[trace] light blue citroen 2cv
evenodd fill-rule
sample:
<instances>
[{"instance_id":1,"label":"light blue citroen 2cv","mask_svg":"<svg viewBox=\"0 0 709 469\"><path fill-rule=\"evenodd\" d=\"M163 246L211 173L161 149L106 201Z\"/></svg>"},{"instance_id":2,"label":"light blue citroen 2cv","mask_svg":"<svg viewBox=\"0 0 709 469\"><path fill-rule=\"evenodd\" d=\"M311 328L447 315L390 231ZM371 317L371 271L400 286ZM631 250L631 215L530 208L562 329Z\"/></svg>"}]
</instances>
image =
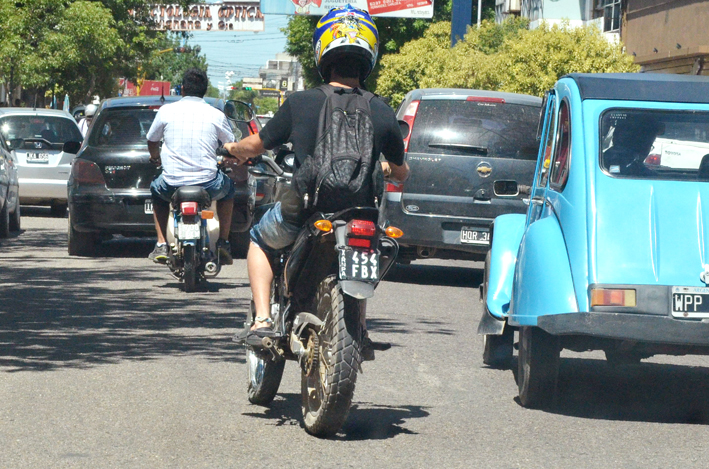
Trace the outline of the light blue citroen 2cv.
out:
<instances>
[{"instance_id":1,"label":"light blue citroen 2cv","mask_svg":"<svg viewBox=\"0 0 709 469\"><path fill-rule=\"evenodd\" d=\"M484 335L484 363L498 368L511 365L515 330L519 331L518 382L520 402L527 407L545 407L554 401L561 349L580 351L603 350L610 364L631 364L656 354L709 354L709 77L650 74L573 74L562 77L545 97L540 122L540 150L527 214L509 214L496 218L492 227L492 246L487 258L481 292L484 308L478 331Z\"/></svg>"}]
</instances>

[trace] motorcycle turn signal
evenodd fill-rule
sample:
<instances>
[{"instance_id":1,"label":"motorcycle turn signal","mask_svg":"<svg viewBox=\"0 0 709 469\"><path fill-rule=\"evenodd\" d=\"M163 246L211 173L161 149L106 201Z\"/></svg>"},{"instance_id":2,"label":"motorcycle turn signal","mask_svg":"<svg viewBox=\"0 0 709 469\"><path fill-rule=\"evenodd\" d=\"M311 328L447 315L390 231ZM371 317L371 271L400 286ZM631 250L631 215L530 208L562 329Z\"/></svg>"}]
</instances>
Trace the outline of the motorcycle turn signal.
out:
<instances>
[{"instance_id":1,"label":"motorcycle turn signal","mask_svg":"<svg viewBox=\"0 0 709 469\"><path fill-rule=\"evenodd\" d=\"M332 223L328 220L319 220L314 223L314 226L319 230L325 232L330 232L332 229Z\"/></svg>"},{"instance_id":2,"label":"motorcycle turn signal","mask_svg":"<svg viewBox=\"0 0 709 469\"><path fill-rule=\"evenodd\" d=\"M402 230L396 227L390 226L385 229L385 233L388 237L395 238L399 238L403 236L404 234Z\"/></svg>"}]
</instances>

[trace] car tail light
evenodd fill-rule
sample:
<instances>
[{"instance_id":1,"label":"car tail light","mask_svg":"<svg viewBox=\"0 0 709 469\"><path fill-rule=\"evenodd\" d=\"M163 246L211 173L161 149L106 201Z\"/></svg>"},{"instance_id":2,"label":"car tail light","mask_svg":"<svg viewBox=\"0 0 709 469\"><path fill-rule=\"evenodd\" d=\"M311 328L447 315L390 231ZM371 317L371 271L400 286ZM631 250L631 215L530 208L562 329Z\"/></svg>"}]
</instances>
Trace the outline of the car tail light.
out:
<instances>
[{"instance_id":1,"label":"car tail light","mask_svg":"<svg viewBox=\"0 0 709 469\"><path fill-rule=\"evenodd\" d=\"M366 220L351 220L347 225L347 234L350 236L363 237L373 237L376 233L376 226L374 222Z\"/></svg>"},{"instance_id":2,"label":"car tail light","mask_svg":"<svg viewBox=\"0 0 709 469\"><path fill-rule=\"evenodd\" d=\"M184 215L196 215L198 210L198 203L196 202L182 202L181 205L181 213Z\"/></svg>"},{"instance_id":3,"label":"car tail light","mask_svg":"<svg viewBox=\"0 0 709 469\"><path fill-rule=\"evenodd\" d=\"M473 96L468 96L466 100L469 101L478 102L493 103L497 103L504 104L505 100L502 98L489 97Z\"/></svg>"},{"instance_id":4,"label":"car tail light","mask_svg":"<svg viewBox=\"0 0 709 469\"><path fill-rule=\"evenodd\" d=\"M650 154L645 158L644 163L645 165L652 166L660 166L661 164L661 155L659 154Z\"/></svg>"},{"instance_id":5,"label":"car tail light","mask_svg":"<svg viewBox=\"0 0 709 469\"><path fill-rule=\"evenodd\" d=\"M252 135L260 133L259 132L259 130L255 122L253 120L248 122L248 126Z\"/></svg>"},{"instance_id":6,"label":"car tail light","mask_svg":"<svg viewBox=\"0 0 709 469\"><path fill-rule=\"evenodd\" d=\"M591 306L609 306L632 307L636 307L636 290L632 289L615 289L595 288L591 290Z\"/></svg>"},{"instance_id":7,"label":"car tail light","mask_svg":"<svg viewBox=\"0 0 709 469\"><path fill-rule=\"evenodd\" d=\"M105 179L99 167L96 163L82 159L75 159L72 165L72 172L74 181L79 184L86 185L105 185Z\"/></svg>"},{"instance_id":8,"label":"car tail light","mask_svg":"<svg viewBox=\"0 0 709 469\"><path fill-rule=\"evenodd\" d=\"M409 141L413 131L414 123L420 100L413 100L408 106L404 114L403 119L409 126L409 134L404 140L405 147L405 151L408 151L408 147Z\"/></svg>"},{"instance_id":9,"label":"car tail light","mask_svg":"<svg viewBox=\"0 0 709 469\"><path fill-rule=\"evenodd\" d=\"M387 183L385 187L385 191L388 192L395 193L399 193L403 192L403 184L399 183L398 184L392 183Z\"/></svg>"}]
</instances>

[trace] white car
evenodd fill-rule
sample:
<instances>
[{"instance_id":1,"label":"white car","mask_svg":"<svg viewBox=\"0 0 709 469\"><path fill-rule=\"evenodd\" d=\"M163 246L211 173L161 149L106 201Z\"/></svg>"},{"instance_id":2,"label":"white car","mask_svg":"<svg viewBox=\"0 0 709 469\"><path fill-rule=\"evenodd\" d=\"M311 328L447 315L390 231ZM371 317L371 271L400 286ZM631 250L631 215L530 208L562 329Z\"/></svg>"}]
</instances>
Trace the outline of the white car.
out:
<instances>
[{"instance_id":1,"label":"white car","mask_svg":"<svg viewBox=\"0 0 709 469\"><path fill-rule=\"evenodd\" d=\"M67 182L72 162L79 145L83 139L76 122L70 113L59 110L24 108L0 108L0 133L4 139L15 152L18 162L18 173L20 185L20 203L24 205L50 205L54 216L65 216L67 207ZM73 153L63 151L66 142L76 142L72 149Z\"/></svg>"},{"instance_id":2,"label":"white car","mask_svg":"<svg viewBox=\"0 0 709 469\"><path fill-rule=\"evenodd\" d=\"M658 137L655 141L649 155L645 160L645 164L651 167L656 166L678 170L697 170L704 156L709 154L709 142L703 141Z\"/></svg>"}]
</instances>

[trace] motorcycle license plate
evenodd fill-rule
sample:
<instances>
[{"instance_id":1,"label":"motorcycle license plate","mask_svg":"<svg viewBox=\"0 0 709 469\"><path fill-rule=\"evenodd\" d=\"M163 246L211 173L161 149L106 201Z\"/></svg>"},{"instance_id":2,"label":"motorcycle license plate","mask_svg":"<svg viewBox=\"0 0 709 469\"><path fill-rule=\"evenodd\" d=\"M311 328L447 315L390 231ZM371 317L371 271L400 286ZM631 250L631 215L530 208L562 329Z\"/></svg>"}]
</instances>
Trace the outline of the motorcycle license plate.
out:
<instances>
[{"instance_id":1,"label":"motorcycle license plate","mask_svg":"<svg viewBox=\"0 0 709 469\"><path fill-rule=\"evenodd\" d=\"M200 239L201 235L200 230L200 223L190 224L186 224L178 221L178 231L177 235L178 239L183 240L191 240Z\"/></svg>"},{"instance_id":2,"label":"motorcycle license plate","mask_svg":"<svg viewBox=\"0 0 709 469\"><path fill-rule=\"evenodd\" d=\"M379 281L379 255L375 252L362 251L351 249L341 249L339 252L339 278L342 280L375 281Z\"/></svg>"}]
</instances>

